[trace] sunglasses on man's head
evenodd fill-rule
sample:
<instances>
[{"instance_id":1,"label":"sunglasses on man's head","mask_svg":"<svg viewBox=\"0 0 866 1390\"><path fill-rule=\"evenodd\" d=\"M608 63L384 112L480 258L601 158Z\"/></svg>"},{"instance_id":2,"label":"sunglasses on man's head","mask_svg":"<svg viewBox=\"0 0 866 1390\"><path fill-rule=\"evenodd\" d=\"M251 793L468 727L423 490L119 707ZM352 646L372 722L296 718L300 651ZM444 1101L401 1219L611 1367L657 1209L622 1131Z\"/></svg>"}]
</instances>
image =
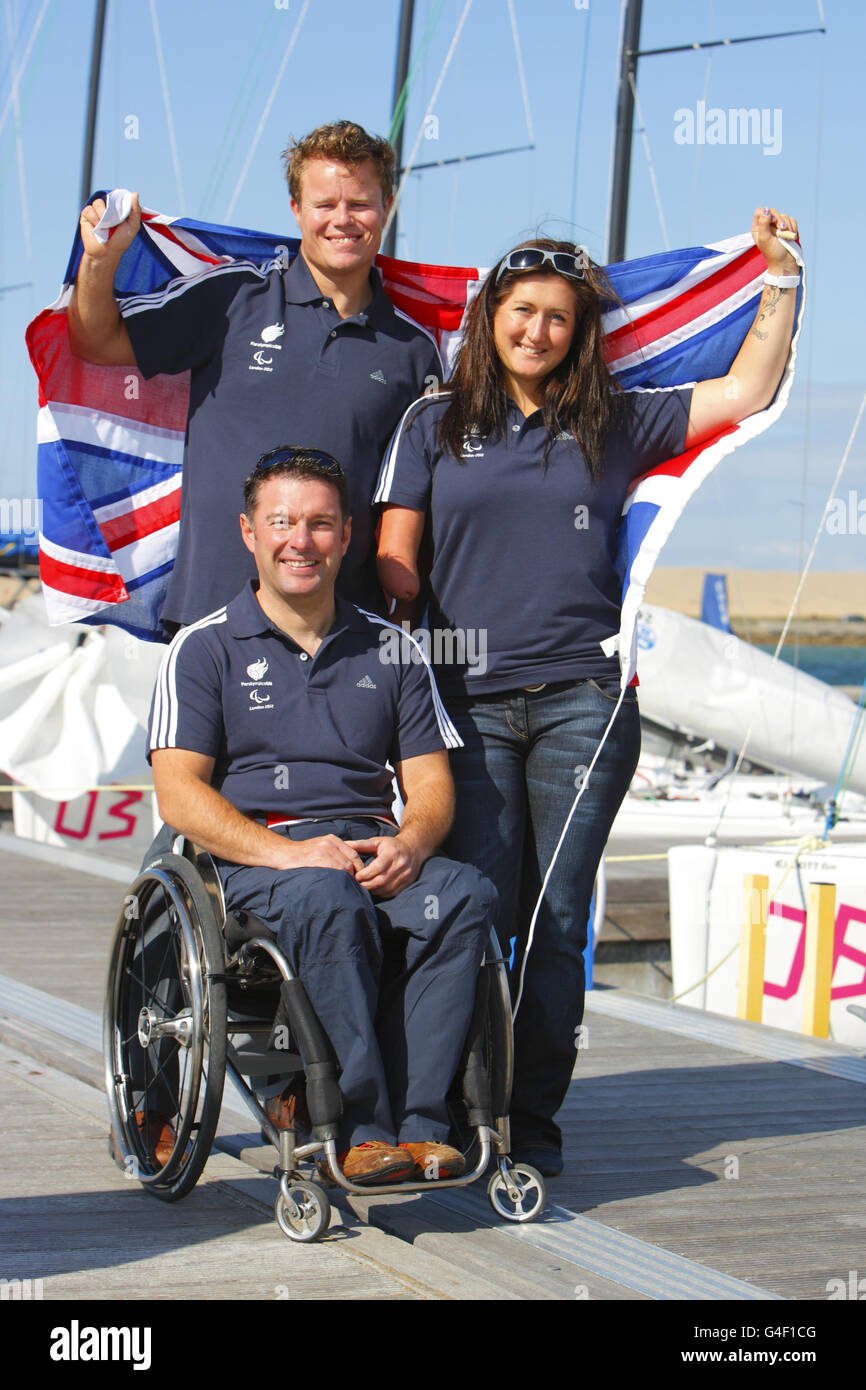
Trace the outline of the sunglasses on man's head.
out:
<instances>
[{"instance_id":1,"label":"sunglasses on man's head","mask_svg":"<svg viewBox=\"0 0 866 1390\"><path fill-rule=\"evenodd\" d=\"M524 271L536 269L548 262L559 273L568 277L584 280L588 263L588 248L579 246L576 254L564 252L550 251L535 247L519 247L509 253L503 260L498 270L495 283L508 271Z\"/></svg>"},{"instance_id":2,"label":"sunglasses on man's head","mask_svg":"<svg viewBox=\"0 0 866 1390\"><path fill-rule=\"evenodd\" d=\"M272 450L259 458L254 468L254 473L262 473L280 464L290 462L302 456L306 458L313 459L331 469L342 471L337 461L330 454L316 449L297 446L289 446Z\"/></svg>"}]
</instances>

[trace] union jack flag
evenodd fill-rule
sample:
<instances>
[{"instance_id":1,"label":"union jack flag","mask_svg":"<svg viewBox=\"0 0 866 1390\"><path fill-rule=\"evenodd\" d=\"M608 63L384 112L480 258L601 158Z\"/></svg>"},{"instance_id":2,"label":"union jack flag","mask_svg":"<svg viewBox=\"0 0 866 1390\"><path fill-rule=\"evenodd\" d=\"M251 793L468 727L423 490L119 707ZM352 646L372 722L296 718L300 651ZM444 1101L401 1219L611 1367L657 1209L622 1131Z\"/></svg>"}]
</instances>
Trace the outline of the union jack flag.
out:
<instances>
[{"instance_id":1,"label":"union jack flag","mask_svg":"<svg viewBox=\"0 0 866 1390\"><path fill-rule=\"evenodd\" d=\"M140 637L161 641L159 614L177 544L181 472L189 393L188 374L143 379L126 367L95 367L71 355L65 316L83 249L77 232L60 296L27 329L27 344L39 379L38 472L44 527L40 542L40 573L50 622L115 623ZM753 320L762 289L765 261L748 235L608 266L608 276L624 307L612 308L605 316L609 363L623 386L632 389L682 385L726 374ZM790 393L803 310L801 286L794 334L784 377L770 407L649 472L635 483L623 511L618 562L623 578L623 614L619 645L625 680L634 674L637 614L653 564L689 498L724 457L768 427L782 413ZM114 287L119 298L151 293L178 275L196 275L218 263L244 259L260 266L280 256L286 265L298 253L298 240L143 211L140 234L121 260ZM436 337L445 360L453 360L466 310L486 274L485 270L411 263L380 256L376 261L391 300Z\"/></svg>"}]
</instances>

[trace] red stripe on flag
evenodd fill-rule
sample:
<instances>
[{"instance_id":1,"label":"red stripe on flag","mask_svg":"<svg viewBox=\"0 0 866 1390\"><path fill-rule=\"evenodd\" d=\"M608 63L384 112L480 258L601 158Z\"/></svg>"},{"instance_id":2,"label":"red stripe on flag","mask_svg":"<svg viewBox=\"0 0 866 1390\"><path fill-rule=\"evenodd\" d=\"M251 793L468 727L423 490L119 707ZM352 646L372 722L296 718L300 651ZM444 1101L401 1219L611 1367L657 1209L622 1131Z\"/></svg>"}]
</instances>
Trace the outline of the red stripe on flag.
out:
<instances>
[{"instance_id":1,"label":"red stripe on flag","mask_svg":"<svg viewBox=\"0 0 866 1390\"><path fill-rule=\"evenodd\" d=\"M381 270L385 290L393 304L428 329L443 331L455 331L460 328L465 310L469 286L480 278L480 272L474 268L450 267L400 261L380 255L375 261Z\"/></svg>"},{"instance_id":2,"label":"red stripe on flag","mask_svg":"<svg viewBox=\"0 0 866 1390\"><path fill-rule=\"evenodd\" d=\"M385 285L386 293L393 304L425 328L455 331L461 326L466 306L454 306L450 304L432 302L428 299L420 300L392 285Z\"/></svg>"},{"instance_id":3,"label":"red stripe on flag","mask_svg":"<svg viewBox=\"0 0 866 1390\"><path fill-rule=\"evenodd\" d=\"M444 279L450 279L464 286L469 282L480 279L480 272L475 268L434 265L426 263L406 262L380 254L375 259L375 263L382 273L383 279L405 284L416 283L420 279L428 278L435 283ZM441 286L437 292L441 293Z\"/></svg>"},{"instance_id":4,"label":"red stripe on flag","mask_svg":"<svg viewBox=\"0 0 866 1390\"><path fill-rule=\"evenodd\" d=\"M96 366L75 356L70 350L66 311L45 310L29 325L26 336L30 356L39 381L39 402L41 407L56 400L59 404L82 405L95 415L109 413L123 420L154 426L184 435L188 412L190 374L160 375L145 381L134 366Z\"/></svg>"},{"instance_id":5,"label":"red stripe on flag","mask_svg":"<svg viewBox=\"0 0 866 1390\"><path fill-rule=\"evenodd\" d=\"M46 585L68 595L104 603L118 603L128 600L129 594L121 577L60 561L41 550L39 560L40 576Z\"/></svg>"},{"instance_id":6,"label":"red stripe on flag","mask_svg":"<svg viewBox=\"0 0 866 1390\"><path fill-rule=\"evenodd\" d=\"M142 220L148 224L148 232L153 236L159 235L170 241L181 248L188 254L210 265L224 264L225 258L202 252L187 245L184 240L171 230L170 226L164 223L158 223L152 220L153 214L149 215L142 213Z\"/></svg>"},{"instance_id":7,"label":"red stripe on flag","mask_svg":"<svg viewBox=\"0 0 866 1390\"><path fill-rule=\"evenodd\" d=\"M676 330L694 323L697 318L709 311L754 279L757 267L756 262L763 262L764 258L757 248L754 247L702 282L636 320L623 325L606 336L605 344L608 361L615 360L641 348L646 348Z\"/></svg>"},{"instance_id":8,"label":"red stripe on flag","mask_svg":"<svg viewBox=\"0 0 866 1390\"><path fill-rule=\"evenodd\" d=\"M627 490L628 496L640 483L649 478L661 476L682 477L699 456L720 439L738 431L740 425L735 423L702 440L691 449L684 452L680 455L653 468L633 480Z\"/></svg>"},{"instance_id":9,"label":"red stripe on flag","mask_svg":"<svg viewBox=\"0 0 866 1390\"><path fill-rule=\"evenodd\" d=\"M172 493L99 524L102 535L110 550L114 551L137 540L144 538L178 521L180 514L180 484Z\"/></svg>"}]
</instances>

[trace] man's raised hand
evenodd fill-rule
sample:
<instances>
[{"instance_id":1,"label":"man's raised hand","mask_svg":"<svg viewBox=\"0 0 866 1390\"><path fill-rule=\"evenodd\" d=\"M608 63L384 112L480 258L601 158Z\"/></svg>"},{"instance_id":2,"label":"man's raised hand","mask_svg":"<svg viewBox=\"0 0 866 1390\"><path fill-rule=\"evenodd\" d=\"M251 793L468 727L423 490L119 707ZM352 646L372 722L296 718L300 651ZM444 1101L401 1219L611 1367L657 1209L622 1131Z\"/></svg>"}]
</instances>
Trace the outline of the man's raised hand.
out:
<instances>
[{"instance_id":1,"label":"man's raised hand","mask_svg":"<svg viewBox=\"0 0 866 1390\"><path fill-rule=\"evenodd\" d=\"M97 198L83 209L80 219L80 228L85 255L93 260L116 266L124 252L131 244L139 230L141 222L141 212L138 194L133 192L131 209L126 219L110 231L107 240L103 241L96 237L94 230L105 212L106 204L103 199Z\"/></svg>"}]
</instances>

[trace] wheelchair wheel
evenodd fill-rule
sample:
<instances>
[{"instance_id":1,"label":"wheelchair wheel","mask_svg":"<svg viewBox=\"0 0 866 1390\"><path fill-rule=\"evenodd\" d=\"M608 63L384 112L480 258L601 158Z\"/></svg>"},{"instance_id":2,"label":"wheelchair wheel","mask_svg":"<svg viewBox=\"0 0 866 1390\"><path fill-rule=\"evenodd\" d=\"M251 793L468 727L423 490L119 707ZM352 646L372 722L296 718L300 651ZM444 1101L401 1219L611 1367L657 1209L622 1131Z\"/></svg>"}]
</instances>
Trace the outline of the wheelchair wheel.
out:
<instances>
[{"instance_id":1,"label":"wheelchair wheel","mask_svg":"<svg viewBox=\"0 0 866 1390\"><path fill-rule=\"evenodd\" d=\"M328 1228L331 1210L329 1199L324 1189L314 1182L305 1180L293 1180L286 1175L281 1182L281 1189L275 1204L275 1216L282 1232L291 1240L305 1243L314 1241Z\"/></svg>"},{"instance_id":2,"label":"wheelchair wheel","mask_svg":"<svg viewBox=\"0 0 866 1390\"><path fill-rule=\"evenodd\" d=\"M541 1174L531 1165L509 1163L508 1167L517 1195L511 1196L501 1171L497 1170L492 1176L488 1184L488 1197L495 1212L507 1220L514 1222L526 1222L534 1220L544 1208L547 1198L546 1184Z\"/></svg>"},{"instance_id":3,"label":"wheelchair wheel","mask_svg":"<svg viewBox=\"0 0 866 1390\"><path fill-rule=\"evenodd\" d=\"M116 1159L157 1198L172 1202L185 1196L196 1182L209 1155L219 1117L225 1075L226 1013L223 945L219 926L205 887L189 862L175 855L163 855L146 868L127 893L115 933L107 981L104 1022L106 1080Z\"/></svg>"}]
</instances>

